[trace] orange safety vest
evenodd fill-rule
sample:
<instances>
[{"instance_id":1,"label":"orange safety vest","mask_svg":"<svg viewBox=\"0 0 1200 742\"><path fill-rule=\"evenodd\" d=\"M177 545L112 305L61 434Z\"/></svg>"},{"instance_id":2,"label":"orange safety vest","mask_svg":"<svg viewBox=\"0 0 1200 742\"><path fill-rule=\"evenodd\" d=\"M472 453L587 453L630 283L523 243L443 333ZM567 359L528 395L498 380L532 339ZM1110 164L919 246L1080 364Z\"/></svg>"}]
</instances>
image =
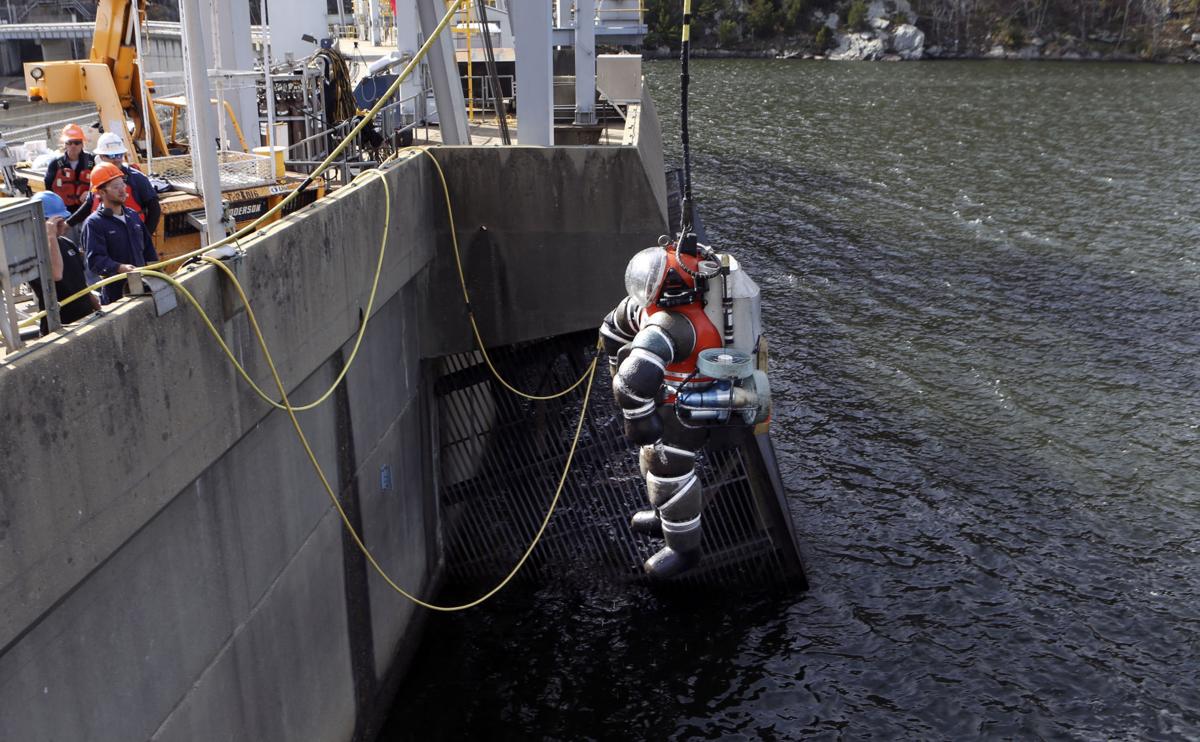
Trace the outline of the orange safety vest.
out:
<instances>
[{"instance_id":1,"label":"orange safety vest","mask_svg":"<svg viewBox=\"0 0 1200 742\"><path fill-rule=\"evenodd\" d=\"M94 163L94 159L86 153L81 153L78 172L72 168L65 154L56 161L58 165L52 185L52 190L62 198L67 208L73 211L83 202L90 188L90 173Z\"/></svg>"},{"instance_id":2,"label":"orange safety vest","mask_svg":"<svg viewBox=\"0 0 1200 742\"><path fill-rule=\"evenodd\" d=\"M696 339L692 352L689 357L681 361L667 365L665 369L664 382L673 387L677 387L696 371L698 357L701 351L711 348L719 348L724 346L722 334L705 313L703 303L698 300L685 305L663 309L653 300L645 310L647 317L661 311L668 311L683 315L689 320L696 334ZM679 267L675 250L672 246L668 251L667 270L674 268L687 284L695 288L695 279ZM680 253L678 258L693 272L698 272L699 257ZM714 380L709 377L700 375L692 376L688 386L708 384Z\"/></svg>"}]
</instances>

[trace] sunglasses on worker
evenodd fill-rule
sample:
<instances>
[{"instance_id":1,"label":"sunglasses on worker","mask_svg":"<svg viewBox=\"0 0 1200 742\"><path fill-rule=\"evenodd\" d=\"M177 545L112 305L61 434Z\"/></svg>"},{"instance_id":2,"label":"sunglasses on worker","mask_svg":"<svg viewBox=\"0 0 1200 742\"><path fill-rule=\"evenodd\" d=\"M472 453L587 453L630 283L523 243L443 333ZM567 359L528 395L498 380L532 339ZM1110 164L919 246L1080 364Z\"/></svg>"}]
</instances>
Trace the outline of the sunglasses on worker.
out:
<instances>
[{"instance_id":1,"label":"sunglasses on worker","mask_svg":"<svg viewBox=\"0 0 1200 742\"><path fill-rule=\"evenodd\" d=\"M67 140L66 143L68 145L80 146L84 143L83 142L82 140Z\"/></svg>"}]
</instances>

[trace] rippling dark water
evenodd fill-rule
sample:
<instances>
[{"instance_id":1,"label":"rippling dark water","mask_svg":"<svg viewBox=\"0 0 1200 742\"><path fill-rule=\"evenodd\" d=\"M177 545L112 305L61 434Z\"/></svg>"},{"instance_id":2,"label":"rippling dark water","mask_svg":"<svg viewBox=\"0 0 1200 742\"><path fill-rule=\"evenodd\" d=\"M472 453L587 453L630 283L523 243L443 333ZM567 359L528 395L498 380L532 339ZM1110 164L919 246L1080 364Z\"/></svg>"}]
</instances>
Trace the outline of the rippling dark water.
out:
<instances>
[{"instance_id":1,"label":"rippling dark water","mask_svg":"<svg viewBox=\"0 0 1200 742\"><path fill-rule=\"evenodd\" d=\"M991 63L837 64L760 61L699 61L694 64L693 128L697 192L713 243L736 252L763 289L776 395L774 436L812 588L802 596L675 595L614 586L517 588L476 613L432 619L426 642L396 704L388 737L721 738L965 738L1200 739L1200 69L1193 67ZM677 65L651 62L646 71L662 115L669 158L677 156Z\"/></svg>"}]
</instances>

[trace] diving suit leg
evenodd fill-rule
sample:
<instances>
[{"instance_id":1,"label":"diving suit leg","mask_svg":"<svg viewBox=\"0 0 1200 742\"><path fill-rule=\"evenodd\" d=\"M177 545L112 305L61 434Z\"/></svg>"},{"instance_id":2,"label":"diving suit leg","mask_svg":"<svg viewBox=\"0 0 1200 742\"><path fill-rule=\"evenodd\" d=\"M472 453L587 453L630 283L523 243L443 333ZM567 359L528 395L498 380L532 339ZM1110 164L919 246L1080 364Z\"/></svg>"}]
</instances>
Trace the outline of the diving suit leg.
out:
<instances>
[{"instance_id":1,"label":"diving suit leg","mask_svg":"<svg viewBox=\"0 0 1200 742\"><path fill-rule=\"evenodd\" d=\"M663 538L662 522L657 510L644 510L635 512L631 518L630 526L632 531L657 538Z\"/></svg>"},{"instance_id":2,"label":"diving suit leg","mask_svg":"<svg viewBox=\"0 0 1200 742\"><path fill-rule=\"evenodd\" d=\"M655 535L660 532L667 545L645 562L644 568L650 575L660 578L672 577L694 566L700 559L702 494L700 482L695 472L695 452L660 442L651 447L649 454L643 448L643 458L647 465L646 477L648 496L654 511L642 511L634 515L631 525L634 530Z\"/></svg>"},{"instance_id":3,"label":"diving suit leg","mask_svg":"<svg viewBox=\"0 0 1200 742\"><path fill-rule=\"evenodd\" d=\"M700 481L693 471L679 478L663 479L649 473L647 480L651 502L655 505L660 519L665 546L644 563L644 568L652 577L665 578L674 577L699 563L702 533L701 524L702 495Z\"/></svg>"},{"instance_id":4,"label":"diving suit leg","mask_svg":"<svg viewBox=\"0 0 1200 742\"><path fill-rule=\"evenodd\" d=\"M631 519L630 527L634 532L656 537L662 537L661 521L656 510L651 509L635 512ZM650 463L654 456L657 444L648 444L640 447L638 461L641 475L644 479L649 471Z\"/></svg>"},{"instance_id":5,"label":"diving suit leg","mask_svg":"<svg viewBox=\"0 0 1200 742\"><path fill-rule=\"evenodd\" d=\"M639 470L644 479L653 470L659 476L672 477L681 475L694 470L695 452L668 446L660 442L642 446L639 452ZM664 535L658 509L649 509L636 512L631 519L631 528L634 532L660 538Z\"/></svg>"}]
</instances>

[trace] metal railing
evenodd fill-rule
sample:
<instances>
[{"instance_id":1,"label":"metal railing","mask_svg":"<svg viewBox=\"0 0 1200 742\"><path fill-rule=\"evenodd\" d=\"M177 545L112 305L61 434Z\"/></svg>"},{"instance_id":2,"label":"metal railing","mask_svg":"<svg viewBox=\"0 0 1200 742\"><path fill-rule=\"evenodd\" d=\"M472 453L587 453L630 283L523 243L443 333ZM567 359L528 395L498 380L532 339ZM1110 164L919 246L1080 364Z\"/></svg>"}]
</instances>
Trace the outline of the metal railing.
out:
<instances>
[{"instance_id":1,"label":"metal railing","mask_svg":"<svg viewBox=\"0 0 1200 742\"><path fill-rule=\"evenodd\" d=\"M635 21L640 24L644 22L646 7L640 2L635 5L612 7L605 7L605 0L599 0L594 9L594 21L600 25L604 25L607 21ZM577 5L572 2L569 12L569 19L556 19L560 26L574 24L577 14ZM568 20L570 24L562 22Z\"/></svg>"},{"instance_id":2,"label":"metal railing","mask_svg":"<svg viewBox=\"0 0 1200 742\"><path fill-rule=\"evenodd\" d=\"M369 152L373 155L393 152L396 148L395 138L426 125L425 98L432 91L424 89L418 92L395 101L381 108L377 115L385 141L379 152ZM305 151L329 152L336 146L333 138L343 136L349 132L358 121L349 120L329 129L321 131L288 145L285 154L285 167L296 172L311 173L323 160L304 158ZM376 158L364 159L362 147L353 146L343 153L342 159L326 171L326 179L340 185L348 184L358 172L379 166ZM402 106L412 102L415 112L411 120L397 125L396 112L406 119ZM320 147L313 147L313 143L320 143Z\"/></svg>"},{"instance_id":3,"label":"metal railing","mask_svg":"<svg viewBox=\"0 0 1200 742\"><path fill-rule=\"evenodd\" d=\"M7 9L8 23L15 24L23 22L33 10L40 8L47 9L60 13L76 13L81 20L95 21L96 7L94 3L90 5L79 0L33 0L15 8L12 2L7 3Z\"/></svg>"},{"instance_id":4,"label":"metal railing","mask_svg":"<svg viewBox=\"0 0 1200 742\"><path fill-rule=\"evenodd\" d=\"M469 111L484 114L496 115L498 109L497 100L489 75L473 75L468 78L465 74L462 78L464 85L464 99ZM513 98L512 94L504 95L504 90L515 91L515 79L513 75L499 75L501 97L507 102ZM467 90L480 94L474 97L466 95ZM506 109L511 111L512 103L506 103ZM470 87L465 87L469 79Z\"/></svg>"}]
</instances>

